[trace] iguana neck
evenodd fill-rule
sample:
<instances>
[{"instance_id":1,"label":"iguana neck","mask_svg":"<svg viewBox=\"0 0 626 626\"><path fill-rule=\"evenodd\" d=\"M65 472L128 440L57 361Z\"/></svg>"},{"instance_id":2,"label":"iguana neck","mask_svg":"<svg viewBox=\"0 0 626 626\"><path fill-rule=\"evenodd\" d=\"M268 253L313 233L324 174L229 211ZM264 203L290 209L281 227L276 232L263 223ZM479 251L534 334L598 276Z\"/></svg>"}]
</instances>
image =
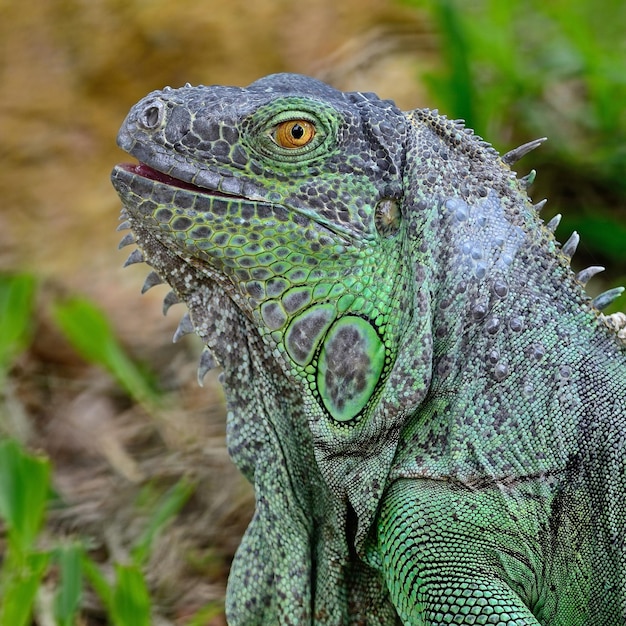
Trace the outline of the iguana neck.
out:
<instances>
[{"instance_id":1,"label":"iguana neck","mask_svg":"<svg viewBox=\"0 0 626 626\"><path fill-rule=\"evenodd\" d=\"M433 347L432 380L429 393L404 429L392 475L450 478L470 482L478 477L498 479L538 475L563 469L577 452L574 443L559 446L558 441L577 442L575 433L556 432L560 428L577 429L584 411L582 399L584 351L572 343L599 341L594 311L569 266L569 259L559 252L551 232L542 225L530 202L519 202L523 187L505 167L486 177L479 159L454 158L454 172L447 171L444 159L436 181L429 181L439 192L432 196L428 180L417 169L415 222L412 229L421 245L418 261L423 266L424 282L431 287ZM547 415L569 415L569 420L548 420ZM525 396L524 411L519 410L518 394ZM479 180L480 184L472 188L466 181ZM506 455L497 455L498 450L513 451Z\"/></svg>"}]
</instances>

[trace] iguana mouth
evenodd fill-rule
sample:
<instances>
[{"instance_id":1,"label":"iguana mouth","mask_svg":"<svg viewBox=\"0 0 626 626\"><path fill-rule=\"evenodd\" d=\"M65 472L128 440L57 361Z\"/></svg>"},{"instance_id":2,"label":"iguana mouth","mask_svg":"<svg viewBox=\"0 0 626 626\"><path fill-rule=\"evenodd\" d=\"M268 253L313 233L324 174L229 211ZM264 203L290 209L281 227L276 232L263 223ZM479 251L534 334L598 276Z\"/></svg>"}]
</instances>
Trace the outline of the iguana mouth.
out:
<instances>
[{"instance_id":1,"label":"iguana mouth","mask_svg":"<svg viewBox=\"0 0 626 626\"><path fill-rule=\"evenodd\" d=\"M228 193L212 188L206 187L202 187L193 183L179 179L159 171L142 162L137 163L124 163L118 164L118 167L131 174L170 186L188 190L197 193L212 196L250 200L244 196L232 193Z\"/></svg>"},{"instance_id":2,"label":"iguana mouth","mask_svg":"<svg viewBox=\"0 0 626 626\"><path fill-rule=\"evenodd\" d=\"M326 220L321 220L319 215L316 211L295 208L289 209L282 203L274 203L251 190L249 195L217 189L215 188L224 184L248 191L249 187L245 183L237 185L238 178L215 175L216 181L215 186L202 186L175 177L155 169L141 161L137 163L120 163L115 166L113 172L113 185L122 172L146 180L176 188L186 190L209 198L214 197L253 203L273 204L299 214L305 219L315 222L319 228L325 231L335 239L339 238L340 242L345 245L355 245L354 234L347 228ZM128 185L130 181L122 174L121 179Z\"/></svg>"}]
</instances>

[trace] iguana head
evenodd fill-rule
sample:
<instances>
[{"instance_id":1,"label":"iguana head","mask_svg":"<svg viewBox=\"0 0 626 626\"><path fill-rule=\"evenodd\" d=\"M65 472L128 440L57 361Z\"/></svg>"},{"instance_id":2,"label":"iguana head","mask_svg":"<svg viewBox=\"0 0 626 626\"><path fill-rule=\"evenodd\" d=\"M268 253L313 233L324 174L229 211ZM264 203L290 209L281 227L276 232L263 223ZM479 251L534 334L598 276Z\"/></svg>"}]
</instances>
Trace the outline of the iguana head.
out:
<instances>
[{"instance_id":1,"label":"iguana head","mask_svg":"<svg viewBox=\"0 0 626 626\"><path fill-rule=\"evenodd\" d=\"M122 164L113 171L113 182L131 218L132 228L145 234L137 241L158 240L169 252L169 266L156 269L187 304L204 283L217 284L255 328L286 376L298 386L320 455L332 455L356 443L364 452L370 445L382 446L381 436L397 429L403 410L426 390L430 360L427 315L415 322L416 282L403 215L405 162L410 134L408 120L393 103L369 94L340 92L318 81L300 76L286 74L267 77L244 89L228 87L188 87L153 92L133 107L118 136L119 145L140 161L138 165ZM389 383L400 352L413 345L411 363L403 367L415 373L415 380ZM354 459L331 470L339 484L364 459ZM201 336L204 320L192 309L193 323ZM394 411L381 410L387 401Z\"/></svg>"}]
</instances>

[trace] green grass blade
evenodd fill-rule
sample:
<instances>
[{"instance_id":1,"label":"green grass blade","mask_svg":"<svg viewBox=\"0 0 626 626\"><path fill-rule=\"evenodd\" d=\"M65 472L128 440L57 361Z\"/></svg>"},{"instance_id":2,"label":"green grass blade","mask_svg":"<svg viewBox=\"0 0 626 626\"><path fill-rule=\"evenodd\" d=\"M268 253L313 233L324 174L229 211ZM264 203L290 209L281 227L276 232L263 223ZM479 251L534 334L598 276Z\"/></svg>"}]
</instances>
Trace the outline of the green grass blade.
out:
<instances>
[{"instance_id":1,"label":"green grass blade","mask_svg":"<svg viewBox=\"0 0 626 626\"><path fill-rule=\"evenodd\" d=\"M8 527L10 536L18 551L25 554L32 546L43 522L46 507L50 493L50 464L47 458L30 455L24 452L14 440L0 441L0 515L5 521Z\"/></svg>"},{"instance_id":2,"label":"green grass blade","mask_svg":"<svg viewBox=\"0 0 626 626\"><path fill-rule=\"evenodd\" d=\"M1 591L0 616L0 626L25 626L30 620L34 599L49 561L50 553L30 553L24 558L21 568L11 567L9 578L5 580Z\"/></svg>"},{"instance_id":3,"label":"green grass blade","mask_svg":"<svg viewBox=\"0 0 626 626\"><path fill-rule=\"evenodd\" d=\"M54 606L55 618L59 626L72 626L76 623L76 619L82 595L82 558L83 550L79 543L61 547L57 554L57 558L60 574L60 583L55 597Z\"/></svg>"},{"instance_id":4,"label":"green grass blade","mask_svg":"<svg viewBox=\"0 0 626 626\"><path fill-rule=\"evenodd\" d=\"M163 496L156 510L150 516L149 524L137 541L132 551L133 562L139 565L143 564L149 556L153 541L156 536L181 509L193 493L195 486L183 478L165 494Z\"/></svg>"},{"instance_id":5,"label":"green grass blade","mask_svg":"<svg viewBox=\"0 0 626 626\"><path fill-rule=\"evenodd\" d=\"M157 403L158 396L147 377L126 354L118 342L108 321L102 311L86 299L80 298L73 298L53 306L53 314L56 322L78 353L90 362L98 364L108 370L136 401L153 405Z\"/></svg>"},{"instance_id":6,"label":"green grass blade","mask_svg":"<svg viewBox=\"0 0 626 626\"><path fill-rule=\"evenodd\" d=\"M10 365L15 356L27 347L30 340L36 284L34 277L24 274L0 276L0 375L2 375Z\"/></svg>"},{"instance_id":7,"label":"green grass blade","mask_svg":"<svg viewBox=\"0 0 626 626\"><path fill-rule=\"evenodd\" d=\"M109 613L111 612L113 603L113 588L97 565L84 552L81 561L83 572L96 593Z\"/></svg>"},{"instance_id":8,"label":"green grass blade","mask_svg":"<svg viewBox=\"0 0 626 626\"><path fill-rule=\"evenodd\" d=\"M126 565L116 564L116 582L113 593L111 611L115 626L151 626L151 605L149 593L141 569L136 565Z\"/></svg>"}]
</instances>

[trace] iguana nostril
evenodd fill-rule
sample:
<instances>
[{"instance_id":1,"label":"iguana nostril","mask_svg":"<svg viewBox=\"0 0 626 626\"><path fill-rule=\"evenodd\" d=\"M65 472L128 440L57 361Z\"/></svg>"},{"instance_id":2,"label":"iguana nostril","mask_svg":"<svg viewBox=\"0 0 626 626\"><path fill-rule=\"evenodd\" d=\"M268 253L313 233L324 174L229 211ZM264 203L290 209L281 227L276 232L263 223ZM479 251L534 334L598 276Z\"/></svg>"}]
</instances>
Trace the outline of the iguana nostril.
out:
<instances>
[{"instance_id":1,"label":"iguana nostril","mask_svg":"<svg viewBox=\"0 0 626 626\"><path fill-rule=\"evenodd\" d=\"M139 118L140 123L147 129L151 130L157 128L160 124L162 119L163 111L163 107L157 104L153 104L145 109L141 116Z\"/></svg>"}]
</instances>

